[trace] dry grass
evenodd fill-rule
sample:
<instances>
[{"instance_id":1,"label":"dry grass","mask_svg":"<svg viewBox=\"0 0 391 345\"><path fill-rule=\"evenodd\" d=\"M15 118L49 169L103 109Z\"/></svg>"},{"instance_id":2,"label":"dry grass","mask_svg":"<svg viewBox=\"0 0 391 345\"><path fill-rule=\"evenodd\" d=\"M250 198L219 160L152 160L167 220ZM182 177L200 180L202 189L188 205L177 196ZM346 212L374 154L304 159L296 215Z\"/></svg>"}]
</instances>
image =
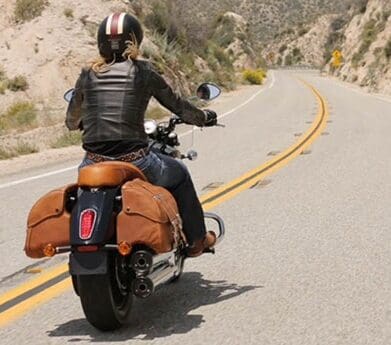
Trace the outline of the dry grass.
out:
<instances>
[{"instance_id":1,"label":"dry grass","mask_svg":"<svg viewBox=\"0 0 391 345\"><path fill-rule=\"evenodd\" d=\"M46 0L16 0L14 11L14 18L17 23L21 23L29 21L41 15L45 7L50 3Z\"/></svg>"},{"instance_id":2,"label":"dry grass","mask_svg":"<svg viewBox=\"0 0 391 345\"><path fill-rule=\"evenodd\" d=\"M26 130L31 129L37 126L36 119L37 121L37 110L32 102L23 102L17 102L10 106L6 111L6 112L0 115L0 132L7 132L11 130Z\"/></svg>"},{"instance_id":3,"label":"dry grass","mask_svg":"<svg viewBox=\"0 0 391 345\"><path fill-rule=\"evenodd\" d=\"M39 152L39 149L35 146L26 142L21 141L17 143L17 145L6 149L4 148L0 148L0 160L10 159L21 155L26 155L34 153Z\"/></svg>"},{"instance_id":4,"label":"dry grass","mask_svg":"<svg viewBox=\"0 0 391 345\"><path fill-rule=\"evenodd\" d=\"M82 136L81 132L77 131L71 131L73 132L68 132L64 134L51 144L51 148L60 148L78 145L80 145L82 141Z\"/></svg>"},{"instance_id":5,"label":"dry grass","mask_svg":"<svg viewBox=\"0 0 391 345\"><path fill-rule=\"evenodd\" d=\"M147 119L160 120L170 115L170 114L168 111L163 108L159 106L152 106L154 107L149 107L146 113L145 118Z\"/></svg>"},{"instance_id":6,"label":"dry grass","mask_svg":"<svg viewBox=\"0 0 391 345\"><path fill-rule=\"evenodd\" d=\"M28 89L29 85L27 80L26 77L22 76L23 75L19 75L10 80L9 78L8 83L8 89L14 92L21 91L25 91Z\"/></svg>"},{"instance_id":7,"label":"dry grass","mask_svg":"<svg viewBox=\"0 0 391 345\"><path fill-rule=\"evenodd\" d=\"M74 17L73 9L69 8L65 8L63 12L63 13L66 18L73 19Z\"/></svg>"}]
</instances>

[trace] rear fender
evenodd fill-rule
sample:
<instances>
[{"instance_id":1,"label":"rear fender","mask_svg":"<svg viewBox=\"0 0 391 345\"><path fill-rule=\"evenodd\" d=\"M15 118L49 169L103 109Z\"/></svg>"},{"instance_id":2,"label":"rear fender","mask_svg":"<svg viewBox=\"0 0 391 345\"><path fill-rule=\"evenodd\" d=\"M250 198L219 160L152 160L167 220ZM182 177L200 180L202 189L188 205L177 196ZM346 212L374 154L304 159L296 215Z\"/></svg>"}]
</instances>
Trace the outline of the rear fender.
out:
<instances>
[{"instance_id":1,"label":"rear fender","mask_svg":"<svg viewBox=\"0 0 391 345\"><path fill-rule=\"evenodd\" d=\"M72 211L71 220L71 227L70 242L71 246L96 245L104 244L110 236L109 233L112 227L111 224L113 215L115 199L119 189L117 186L116 188L104 189L93 189L89 190L85 189L79 189L77 202ZM92 210L95 214L95 218L91 236L87 239L82 239L80 235L80 230L81 214L87 210Z\"/></svg>"}]
</instances>

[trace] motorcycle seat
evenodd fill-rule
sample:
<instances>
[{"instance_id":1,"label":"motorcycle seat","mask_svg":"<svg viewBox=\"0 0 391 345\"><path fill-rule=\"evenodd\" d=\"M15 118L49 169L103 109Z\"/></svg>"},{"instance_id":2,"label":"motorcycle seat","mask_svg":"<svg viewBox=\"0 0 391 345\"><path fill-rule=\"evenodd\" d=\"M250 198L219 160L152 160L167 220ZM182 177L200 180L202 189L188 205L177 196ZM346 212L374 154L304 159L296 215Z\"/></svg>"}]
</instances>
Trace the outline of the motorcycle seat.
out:
<instances>
[{"instance_id":1,"label":"motorcycle seat","mask_svg":"<svg viewBox=\"0 0 391 345\"><path fill-rule=\"evenodd\" d=\"M81 187L97 188L102 187L113 187L122 185L128 181L138 178L147 181L145 175L135 166L130 163L115 161L108 162L104 162L90 165L80 170L78 178L78 185Z\"/></svg>"}]
</instances>

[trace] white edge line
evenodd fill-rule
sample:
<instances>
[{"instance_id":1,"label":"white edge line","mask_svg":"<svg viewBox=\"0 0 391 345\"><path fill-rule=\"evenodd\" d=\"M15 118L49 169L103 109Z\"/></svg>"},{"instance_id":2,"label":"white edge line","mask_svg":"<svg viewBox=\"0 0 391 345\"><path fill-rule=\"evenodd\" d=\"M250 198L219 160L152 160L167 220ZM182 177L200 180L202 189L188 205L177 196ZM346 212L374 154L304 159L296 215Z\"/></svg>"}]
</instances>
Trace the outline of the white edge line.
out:
<instances>
[{"instance_id":1,"label":"white edge line","mask_svg":"<svg viewBox=\"0 0 391 345\"><path fill-rule=\"evenodd\" d=\"M0 185L0 189L2 189L10 187L28 182L55 175L63 173L74 170L78 168L77 166L70 167L54 171L18 180L3 184ZM218 117L220 119L225 117L235 112L246 105L252 101L260 94L266 90L270 89L274 86L275 80L274 72L271 70L271 81L267 88L263 88L258 91L243 103L223 114ZM194 129L182 133L179 137L181 138L192 133ZM201 129L199 127L195 127L196 131Z\"/></svg>"},{"instance_id":2,"label":"white edge line","mask_svg":"<svg viewBox=\"0 0 391 345\"><path fill-rule=\"evenodd\" d=\"M0 189L2 189L20 184L43 178L48 177L66 172L76 169L79 166L74 166L70 167L54 171L35 176L22 179L0 185Z\"/></svg>"}]
</instances>

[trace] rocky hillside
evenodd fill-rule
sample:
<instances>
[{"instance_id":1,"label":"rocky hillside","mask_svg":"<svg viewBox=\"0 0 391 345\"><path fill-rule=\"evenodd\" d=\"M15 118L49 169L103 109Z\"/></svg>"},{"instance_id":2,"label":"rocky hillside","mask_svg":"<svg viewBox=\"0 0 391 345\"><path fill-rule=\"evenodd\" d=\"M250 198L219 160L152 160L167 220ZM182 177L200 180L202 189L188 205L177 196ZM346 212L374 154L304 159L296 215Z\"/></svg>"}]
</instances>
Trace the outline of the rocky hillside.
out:
<instances>
[{"instance_id":1,"label":"rocky hillside","mask_svg":"<svg viewBox=\"0 0 391 345\"><path fill-rule=\"evenodd\" d=\"M350 7L344 14L325 15L318 18L312 23L306 25L294 27L288 32L276 39L264 49L264 55L267 56L269 64L287 66L301 64L322 68L329 73L349 82L355 83L371 91L391 94L391 2L387 0L366 0L355 6ZM338 68L334 68L332 54L336 50L340 50L343 56L342 65Z\"/></svg>"},{"instance_id":2,"label":"rocky hillside","mask_svg":"<svg viewBox=\"0 0 391 345\"><path fill-rule=\"evenodd\" d=\"M233 11L243 16L249 22L252 34L256 37L260 44L262 44L272 39L280 33L296 25L310 22L321 15L335 13L345 12L349 5L360 0L346 0L342 1L336 0L292 0L288 1L284 0L221 0L217 1L203 0L194 1L192 0L171 0L180 8L183 15L190 19L193 15L193 20L199 20L205 18L209 20L213 20L213 16L228 11ZM198 15L194 17L194 12Z\"/></svg>"},{"instance_id":3,"label":"rocky hillside","mask_svg":"<svg viewBox=\"0 0 391 345\"><path fill-rule=\"evenodd\" d=\"M365 11L354 16L352 20L347 24L344 33L340 46L343 53L345 62L340 69L334 70L327 66L328 71L349 82L355 83L372 91L391 94L391 1L387 0L369 0Z\"/></svg>"},{"instance_id":4,"label":"rocky hillside","mask_svg":"<svg viewBox=\"0 0 391 345\"><path fill-rule=\"evenodd\" d=\"M96 31L101 20L111 12L124 11L136 14L142 21L146 30L145 40L142 46L142 58L152 61L155 66L178 91L188 94L194 89L195 84L206 79L217 83L228 89L234 88L238 78L236 73L247 67L255 67L255 54L250 40L246 38L248 27L246 21L240 16L231 12L220 14L204 33L202 23L196 23L190 30L172 14L175 9L170 1L80 0L57 1L51 0L0 0L3 17L0 28L0 157L8 157L4 152L7 147L17 145L16 149L22 153L50 146L56 147L79 138L58 138L60 142L54 141L53 136L65 134L62 124L64 117L65 104L62 99L63 92L73 86L82 66L86 66L90 60L97 55L96 40ZM30 137L40 138L33 147L26 147L25 142L31 142ZM150 116L161 116L162 110L153 108ZM39 128L50 126L46 131Z\"/></svg>"}]
</instances>

